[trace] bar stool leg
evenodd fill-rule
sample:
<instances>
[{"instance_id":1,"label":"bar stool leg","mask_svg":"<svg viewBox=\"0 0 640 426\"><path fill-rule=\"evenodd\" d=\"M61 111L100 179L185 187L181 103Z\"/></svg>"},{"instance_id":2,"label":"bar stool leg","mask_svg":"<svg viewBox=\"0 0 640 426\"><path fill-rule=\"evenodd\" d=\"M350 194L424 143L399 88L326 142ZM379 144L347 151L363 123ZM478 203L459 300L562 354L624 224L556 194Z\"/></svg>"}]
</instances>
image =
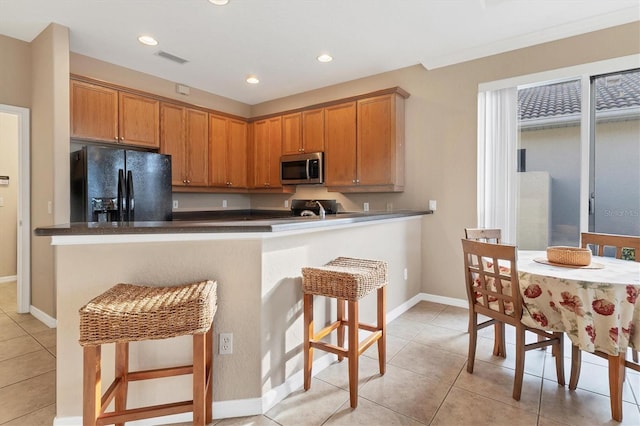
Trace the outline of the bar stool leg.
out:
<instances>
[{"instance_id":1,"label":"bar stool leg","mask_svg":"<svg viewBox=\"0 0 640 426\"><path fill-rule=\"evenodd\" d=\"M212 399L213 377L213 323L209 330L206 334L205 338L206 358L207 365L206 366L206 373L205 383L207 386L206 403L206 415L205 420L207 424L211 423L213 419L212 416Z\"/></svg>"},{"instance_id":2,"label":"bar stool leg","mask_svg":"<svg viewBox=\"0 0 640 426\"><path fill-rule=\"evenodd\" d=\"M205 402L206 396L206 371L205 373L206 365L205 356L206 352L205 343L206 342L205 333L193 334L193 424L196 426L204 426L206 414Z\"/></svg>"},{"instance_id":3,"label":"bar stool leg","mask_svg":"<svg viewBox=\"0 0 640 426\"><path fill-rule=\"evenodd\" d=\"M121 379L115 394L115 411L121 412L126 410L128 387L128 376L129 354L129 342L116 342L115 347L115 377ZM124 423L119 423L115 426L124 426Z\"/></svg>"},{"instance_id":4,"label":"bar stool leg","mask_svg":"<svg viewBox=\"0 0 640 426\"><path fill-rule=\"evenodd\" d=\"M313 312L313 294L303 294L303 302L304 334L304 389L307 390L310 388L312 371L313 354L313 350L310 342L314 335Z\"/></svg>"},{"instance_id":5,"label":"bar stool leg","mask_svg":"<svg viewBox=\"0 0 640 426\"><path fill-rule=\"evenodd\" d=\"M83 347L83 404L83 426L91 426L95 425L101 410L101 346L88 345Z\"/></svg>"},{"instance_id":6,"label":"bar stool leg","mask_svg":"<svg viewBox=\"0 0 640 426\"><path fill-rule=\"evenodd\" d=\"M377 327L381 332L381 336L377 343L378 347L379 369L381 375L384 375L386 371L386 285L377 290Z\"/></svg>"},{"instance_id":7,"label":"bar stool leg","mask_svg":"<svg viewBox=\"0 0 640 426\"><path fill-rule=\"evenodd\" d=\"M337 329L337 342L339 347L344 348L345 328L344 326L345 322L345 299L337 299L337 321L339 321L339 325ZM338 361L341 362L345 356L342 355L338 355Z\"/></svg>"},{"instance_id":8,"label":"bar stool leg","mask_svg":"<svg viewBox=\"0 0 640 426\"><path fill-rule=\"evenodd\" d=\"M348 301L348 360L350 400L350 404L352 408L356 408L358 400L358 361L359 343L358 332L359 328L358 323L358 301Z\"/></svg>"}]
</instances>

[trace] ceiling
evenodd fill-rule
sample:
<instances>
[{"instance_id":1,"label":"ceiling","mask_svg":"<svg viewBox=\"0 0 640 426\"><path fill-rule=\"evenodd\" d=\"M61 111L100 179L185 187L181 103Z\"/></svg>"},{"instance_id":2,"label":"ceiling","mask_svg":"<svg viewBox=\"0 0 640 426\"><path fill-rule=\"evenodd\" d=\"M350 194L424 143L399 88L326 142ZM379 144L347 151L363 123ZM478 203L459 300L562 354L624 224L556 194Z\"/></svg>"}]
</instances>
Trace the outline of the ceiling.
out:
<instances>
[{"instance_id":1,"label":"ceiling","mask_svg":"<svg viewBox=\"0 0 640 426\"><path fill-rule=\"evenodd\" d=\"M206 0L0 0L0 34L30 42L52 21L69 28L71 51L233 99L250 105L416 64L432 69L540 43L640 20L640 0L230 0L227 6L214 6ZM154 47L141 45L136 38L143 34L153 35L160 43ZM160 50L187 60L181 65L157 55ZM331 63L320 63L315 58L322 53L329 53L335 58ZM252 73L261 80L257 85L249 85L244 79Z\"/></svg>"}]
</instances>

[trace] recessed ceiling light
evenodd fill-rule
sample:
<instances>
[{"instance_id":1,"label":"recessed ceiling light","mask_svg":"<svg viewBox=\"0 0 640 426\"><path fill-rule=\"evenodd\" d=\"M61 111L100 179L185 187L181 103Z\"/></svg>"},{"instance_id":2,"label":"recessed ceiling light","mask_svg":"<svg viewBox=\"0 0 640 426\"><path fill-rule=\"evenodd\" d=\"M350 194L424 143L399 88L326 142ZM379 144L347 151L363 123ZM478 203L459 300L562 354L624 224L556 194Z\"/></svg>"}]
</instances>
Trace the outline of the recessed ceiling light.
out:
<instances>
[{"instance_id":1,"label":"recessed ceiling light","mask_svg":"<svg viewBox=\"0 0 640 426\"><path fill-rule=\"evenodd\" d=\"M259 79L254 75L250 75L246 77L246 82L250 84L257 84L259 83Z\"/></svg>"},{"instance_id":2,"label":"recessed ceiling light","mask_svg":"<svg viewBox=\"0 0 640 426\"><path fill-rule=\"evenodd\" d=\"M146 45L153 46L158 45L158 41L152 37L147 35L143 35L138 37L139 42Z\"/></svg>"},{"instance_id":3,"label":"recessed ceiling light","mask_svg":"<svg viewBox=\"0 0 640 426\"><path fill-rule=\"evenodd\" d=\"M317 60L321 62L330 62L334 59L328 54L322 54L316 58L318 59Z\"/></svg>"},{"instance_id":4,"label":"recessed ceiling light","mask_svg":"<svg viewBox=\"0 0 640 426\"><path fill-rule=\"evenodd\" d=\"M228 4L229 0L207 0L211 3L218 6L222 6Z\"/></svg>"}]
</instances>

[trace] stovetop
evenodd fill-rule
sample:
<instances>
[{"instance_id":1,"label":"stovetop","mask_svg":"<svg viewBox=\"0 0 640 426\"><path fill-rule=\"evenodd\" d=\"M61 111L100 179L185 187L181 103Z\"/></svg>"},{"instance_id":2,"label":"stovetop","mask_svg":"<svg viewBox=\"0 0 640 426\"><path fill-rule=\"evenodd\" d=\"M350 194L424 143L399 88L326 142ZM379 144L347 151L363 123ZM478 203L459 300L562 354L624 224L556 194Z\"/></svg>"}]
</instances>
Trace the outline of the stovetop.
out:
<instances>
[{"instance_id":1,"label":"stovetop","mask_svg":"<svg viewBox=\"0 0 640 426\"><path fill-rule=\"evenodd\" d=\"M320 207L317 203L319 202L325 210L325 214L337 214L337 203L335 199L321 200L311 200L295 199L291 201L291 211L293 216L299 216L310 215L311 212L315 215L320 215Z\"/></svg>"}]
</instances>

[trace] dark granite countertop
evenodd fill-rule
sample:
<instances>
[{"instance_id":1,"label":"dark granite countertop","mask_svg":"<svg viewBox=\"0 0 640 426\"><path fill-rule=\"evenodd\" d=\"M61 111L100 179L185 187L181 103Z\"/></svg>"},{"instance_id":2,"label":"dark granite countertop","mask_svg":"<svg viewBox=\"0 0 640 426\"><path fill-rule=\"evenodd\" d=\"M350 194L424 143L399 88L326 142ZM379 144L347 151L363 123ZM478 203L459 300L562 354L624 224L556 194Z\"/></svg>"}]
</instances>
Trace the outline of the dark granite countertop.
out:
<instances>
[{"instance_id":1,"label":"dark granite countertop","mask_svg":"<svg viewBox=\"0 0 640 426\"><path fill-rule=\"evenodd\" d=\"M373 221L431 214L432 210L414 211L410 210L387 212L346 212L333 215L328 215L323 219L317 216L313 217L295 217L285 210L230 210L224 211L174 212L174 220L165 222L91 222L75 223L36 228L34 234L38 236L114 235L139 234L215 233L250 233L279 232L345 225Z\"/></svg>"}]
</instances>

